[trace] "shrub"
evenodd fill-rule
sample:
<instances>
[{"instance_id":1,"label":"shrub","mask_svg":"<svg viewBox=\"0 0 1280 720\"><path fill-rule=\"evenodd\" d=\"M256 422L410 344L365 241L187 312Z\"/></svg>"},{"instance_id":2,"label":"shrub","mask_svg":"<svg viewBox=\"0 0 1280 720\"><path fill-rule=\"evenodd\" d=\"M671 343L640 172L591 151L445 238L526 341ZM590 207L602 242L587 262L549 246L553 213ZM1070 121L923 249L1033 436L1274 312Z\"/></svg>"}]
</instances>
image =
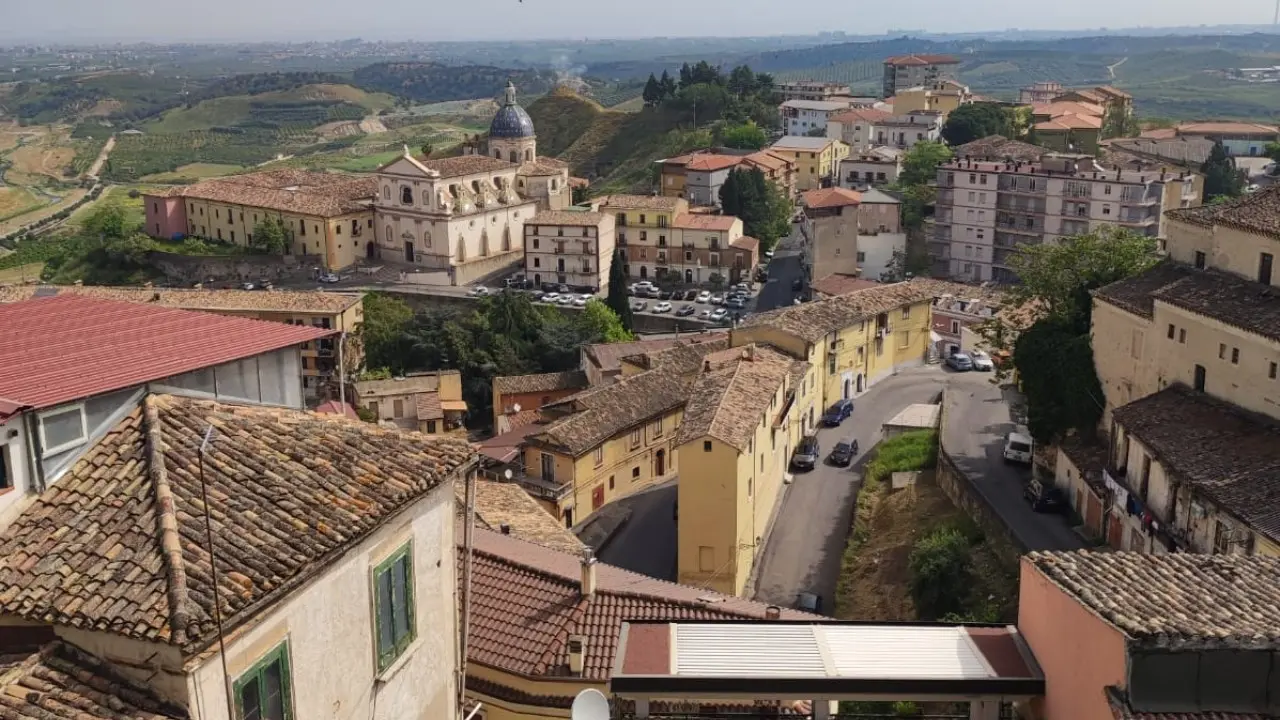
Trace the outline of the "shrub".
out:
<instances>
[{"instance_id":1,"label":"shrub","mask_svg":"<svg viewBox=\"0 0 1280 720\"><path fill-rule=\"evenodd\" d=\"M960 531L953 528L939 528L923 538L917 543L909 559L910 587L918 617L925 620L935 620L947 615L963 613L965 609L965 600L971 584L971 558L969 541Z\"/></svg>"},{"instance_id":2,"label":"shrub","mask_svg":"<svg viewBox=\"0 0 1280 720\"><path fill-rule=\"evenodd\" d=\"M894 472L902 472L926 469L936 466L938 440L936 431L921 430L907 432L880 443L876 450L875 458L867 464L864 478L882 481Z\"/></svg>"}]
</instances>

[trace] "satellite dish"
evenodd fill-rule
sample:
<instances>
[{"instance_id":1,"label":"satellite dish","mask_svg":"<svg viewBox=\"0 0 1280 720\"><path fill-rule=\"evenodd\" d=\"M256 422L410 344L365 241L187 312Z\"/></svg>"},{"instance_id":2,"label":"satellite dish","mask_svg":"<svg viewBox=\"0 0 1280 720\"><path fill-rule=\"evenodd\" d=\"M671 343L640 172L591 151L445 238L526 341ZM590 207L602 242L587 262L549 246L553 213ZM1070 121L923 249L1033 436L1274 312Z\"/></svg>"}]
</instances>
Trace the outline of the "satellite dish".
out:
<instances>
[{"instance_id":1,"label":"satellite dish","mask_svg":"<svg viewBox=\"0 0 1280 720\"><path fill-rule=\"evenodd\" d=\"M517 413L521 412L522 408L520 404L518 403L517 403L513 405L513 412Z\"/></svg>"},{"instance_id":2,"label":"satellite dish","mask_svg":"<svg viewBox=\"0 0 1280 720\"><path fill-rule=\"evenodd\" d=\"M571 720L610 720L610 709L608 700L600 691L590 688L582 691L575 697L571 707Z\"/></svg>"}]
</instances>

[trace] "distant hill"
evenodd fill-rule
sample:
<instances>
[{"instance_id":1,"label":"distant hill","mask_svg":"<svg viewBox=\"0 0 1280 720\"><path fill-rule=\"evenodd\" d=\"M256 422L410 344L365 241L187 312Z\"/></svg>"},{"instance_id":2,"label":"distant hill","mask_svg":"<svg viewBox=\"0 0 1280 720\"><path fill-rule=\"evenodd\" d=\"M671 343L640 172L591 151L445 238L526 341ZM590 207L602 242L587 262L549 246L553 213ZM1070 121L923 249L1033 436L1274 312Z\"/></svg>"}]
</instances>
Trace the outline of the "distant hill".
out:
<instances>
[{"instance_id":1,"label":"distant hill","mask_svg":"<svg viewBox=\"0 0 1280 720\"><path fill-rule=\"evenodd\" d=\"M606 110L593 101L565 88L557 88L526 107L538 133L539 153L557 157L569 163L574 174L592 180L592 190L599 192L651 192L654 187L654 161L709 145L713 142L710 132L680 126L674 116L663 111L651 109L633 113Z\"/></svg>"},{"instance_id":2,"label":"distant hill","mask_svg":"<svg viewBox=\"0 0 1280 720\"><path fill-rule=\"evenodd\" d=\"M463 66L452 66L428 62L396 62L370 65L356 70L353 74L353 85L365 90L388 93L424 103L498 96L509 80L516 84L522 96L535 95L549 91L556 83L556 72L548 70L524 70L481 65Z\"/></svg>"},{"instance_id":3,"label":"distant hill","mask_svg":"<svg viewBox=\"0 0 1280 720\"><path fill-rule=\"evenodd\" d=\"M148 132L169 133L232 127L273 129L288 128L309 129L329 122L358 119L394 105L396 99L383 93L370 93L349 85L333 84L317 84L298 87L280 91L219 97L187 106L171 109L143 127Z\"/></svg>"}]
</instances>

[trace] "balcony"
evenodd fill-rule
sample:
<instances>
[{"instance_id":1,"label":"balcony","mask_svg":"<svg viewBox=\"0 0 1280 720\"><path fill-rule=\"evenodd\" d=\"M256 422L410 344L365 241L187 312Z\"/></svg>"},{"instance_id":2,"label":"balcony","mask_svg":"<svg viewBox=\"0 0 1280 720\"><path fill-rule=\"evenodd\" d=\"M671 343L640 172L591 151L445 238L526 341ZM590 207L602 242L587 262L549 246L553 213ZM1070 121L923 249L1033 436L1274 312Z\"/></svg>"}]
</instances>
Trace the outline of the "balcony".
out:
<instances>
[{"instance_id":1,"label":"balcony","mask_svg":"<svg viewBox=\"0 0 1280 720\"><path fill-rule=\"evenodd\" d=\"M530 475L518 468L513 470L511 481L519 484L534 497L555 502L559 502L569 495L573 485L569 482L557 482Z\"/></svg>"}]
</instances>

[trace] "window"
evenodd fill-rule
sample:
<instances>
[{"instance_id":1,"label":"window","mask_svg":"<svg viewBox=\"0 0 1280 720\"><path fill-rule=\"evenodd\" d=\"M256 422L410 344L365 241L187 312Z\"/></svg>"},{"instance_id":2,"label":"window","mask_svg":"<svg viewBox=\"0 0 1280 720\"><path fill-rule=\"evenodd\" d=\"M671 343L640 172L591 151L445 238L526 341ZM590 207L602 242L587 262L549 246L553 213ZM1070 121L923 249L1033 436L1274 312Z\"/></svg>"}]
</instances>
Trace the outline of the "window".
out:
<instances>
[{"instance_id":1,"label":"window","mask_svg":"<svg viewBox=\"0 0 1280 720\"><path fill-rule=\"evenodd\" d=\"M1219 359L1225 359L1226 355L1226 348L1225 344L1220 343L1219 348L1218 355Z\"/></svg>"},{"instance_id":2,"label":"window","mask_svg":"<svg viewBox=\"0 0 1280 720\"><path fill-rule=\"evenodd\" d=\"M1133 359L1141 359L1142 355L1142 347L1144 336L1142 331L1137 329L1132 330L1131 343L1131 355Z\"/></svg>"},{"instance_id":3,"label":"window","mask_svg":"<svg viewBox=\"0 0 1280 720\"><path fill-rule=\"evenodd\" d=\"M12 473L9 466L10 458L9 445L0 445L0 493L13 487Z\"/></svg>"},{"instance_id":4,"label":"window","mask_svg":"<svg viewBox=\"0 0 1280 720\"><path fill-rule=\"evenodd\" d=\"M85 442L87 434L83 406L77 405L45 413L40 416L40 439L45 458L81 444Z\"/></svg>"},{"instance_id":5,"label":"window","mask_svg":"<svg viewBox=\"0 0 1280 720\"><path fill-rule=\"evenodd\" d=\"M866 261L865 252L859 250L856 254L856 261L861 263Z\"/></svg>"},{"instance_id":6,"label":"window","mask_svg":"<svg viewBox=\"0 0 1280 720\"><path fill-rule=\"evenodd\" d=\"M1231 353L1231 363L1238 365L1240 357L1240 352L1239 348L1234 348L1233 346Z\"/></svg>"},{"instance_id":7,"label":"window","mask_svg":"<svg viewBox=\"0 0 1280 720\"><path fill-rule=\"evenodd\" d=\"M290 720L293 716L291 693L291 682L288 643L285 642L273 649L248 671L235 680L234 689L237 716L241 720Z\"/></svg>"},{"instance_id":8,"label":"window","mask_svg":"<svg viewBox=\"0 0 1280 720\"><path fill-rule=\"evenodd\" d=\"M437 420L428 420L426 423L426 430L427 434L435 434L437 431Z\"/></svg>"},{"instance_id":9,"label":"window","mask_svg":"<svg viewBox=\"0 0 1280 720\"><path fill-rule=\"evenodd\" d=\"M953 319L950 323L950 330L951 334L960 334L960 323Z\"/></svg>"},{"instance_id":10,"label":"window","mask_svg":"<svg viewBox=\"0 0 1280 720\"><path fill-rule=\"evenodd\" d=\"M1270 362L1269 367L1269 379L1276 379L1278 367L1276 362Z\"/></svg>"},{"instance_id":11,"label":"window","mask_svg":"<svg viewBox=\"0 0 1280 720\"><path fill-rule=\"evenodd\" d=\"M901 316L903 320L910 319L911 311L910 306L903 307Z\"/></svg>"},{"instance_id":12,"label":"window","mask_svg":"<svg viewBox=\"0 0 1280 720\"><path fill-rule=\"evenodd\" d=\"M413 205L413 194L411 188L405 186L401 188L401 203L407 205Z\"/></svg>"},{"instance_id":13,"label":"window","mask_svg":"<svg viewBox=\"0 0 1280 720\"><path fill-rule=\"evenodd\" d=\"M630 444L633 449L639 446L641 442L641 432L638 428L637 430L632 431L630 438Z\"/></svg>"},{"instance_id":14,"label":"window","mask_svg":"<svg viewBox=\"0 0 1280 720\"><path fill-rule=\"evenodd\" d=\"M1271 285L1273 255L1269 253L1260 253L1258 272L1258 282L1262 284Z\"/></svg>"},{"instance_id":15,"label":"window","mask_svg":"<svg viewBox=\"0 0 1280 720\"><path fill-rule=\"evenodd\" d=\"M1167 328L1167 335L1168 339L1174 339L1175 335L1175 328L1174 324L1170 323Z\"/></svg>"},{"instance_id":16,"label":"window","mask_svg":"<svg viewBox=\"0 0 1280 720\"><path fill-rule=\"evenodd\" d=\"M1193 386L1196 391L1203 392L1205 391L1206 381L1206 369L1201 365L1194 365L1194 374Z\"/></svg>"},{"instance_id":17,"label":"window","mask_svg":"<svg viewBox=\"0 0 1280 720\"><path fill-rule=\"evenodd\" d=\"M1220 520L1215 521L1214 540L1214 553L1223 554L1228 553L1230 543L1231 527Z\"/></svg>"},{"instance_id":18,"label":"window","mask_svg":"<svg viewBox=\"0 0 1280 720\"><path fill-rule=\"evenodd\" d=\"M632 469L632 477L633 481L640 477L640 469L638 465Z\"/></svg>"},{"instance_id":19,"label":"window","mask_svg":"<svg viewBox=\"0 0 1280 720\"><path fill-rule=\"evenodd\" d=\"M703 444L704 452L712 452L712 441L706 439Z\"/></svg>"},{"instance_id":20,"label":"window","mask_svg":"<svg viewBox=\"0 0 1280 720\"><path fill-rule=\"evenodd\" d=\"M658 418L654 425L654 432L653 434L656 439L662 437L663 431L663 425L662 418Z\"/></svg>"},{"instance_id":21,"label":"window","mask_svg":"<svg viewBox=\"0 0 1280 720\"><path fill-rule=\"evenodd\" d=\"M1194 257L1194 265L1196 269L1204 269L1206 265L1206 256L1204 252L1200 251L1196 251Z\"/></svg>"},{"instance_id":22,"label":"window","mask_svg":"<svg viewBox=\"0 0 1280 720\"><path fill-rule=\"evenodd\" d=\"M373 571L377 670L382 672L392 665L414 639L416 630L413 589L413 557L410 545L406 544L376 566Z\"/></svg>"},{"instance_id":23,"label":"window","mask_svg":"<svg viewBox=\"0 0 1280 720\"><path fill-rule=\"evenodd\" d=\"M1179 344L1186 344L1186 328L1179 328Z\"/></svg>"},{"instance_id":24,"label":"window","mask_svg":"<svg viewBox=\"0 0 1280 720\"><path fill-rule=\"evenodd\" d=\"M603 464L603 445L595 449L593 453L593 458L595 466L599 466Z\"/></svg>"}]
</instances>

